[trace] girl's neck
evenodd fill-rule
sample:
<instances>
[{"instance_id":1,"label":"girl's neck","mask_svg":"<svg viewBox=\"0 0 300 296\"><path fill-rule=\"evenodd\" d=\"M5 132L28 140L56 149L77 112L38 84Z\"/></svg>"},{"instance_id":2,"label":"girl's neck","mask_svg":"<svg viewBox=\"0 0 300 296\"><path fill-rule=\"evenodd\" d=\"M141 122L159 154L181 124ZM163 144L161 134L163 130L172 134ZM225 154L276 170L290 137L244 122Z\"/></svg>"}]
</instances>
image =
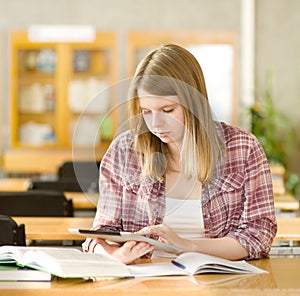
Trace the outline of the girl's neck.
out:
<instances>
[{"instance_id":1,"label":"girl's neck","mask_svg":"<svg viewBox=\"0 0 300 296\"><path fill-rule=\"evenodd\" d=\"M174 160L178 159L181 159L181 145L180 145L177 143L169 143L168 146L169 153L171 158L176 159Z\"/></svg>"},{"instance_id":2,"label":"girl's neck","mask_svg":"<svg viewBox=\"0 0 300 296\"><path fill-rule=\"evenodd\" d=\"M182 162L181 159L181 152L179 149L178 145L174 144L176 145L168 145L169 150L168 161L168 171L179 172L181 171Z\"/></svg>"}]
</instances>

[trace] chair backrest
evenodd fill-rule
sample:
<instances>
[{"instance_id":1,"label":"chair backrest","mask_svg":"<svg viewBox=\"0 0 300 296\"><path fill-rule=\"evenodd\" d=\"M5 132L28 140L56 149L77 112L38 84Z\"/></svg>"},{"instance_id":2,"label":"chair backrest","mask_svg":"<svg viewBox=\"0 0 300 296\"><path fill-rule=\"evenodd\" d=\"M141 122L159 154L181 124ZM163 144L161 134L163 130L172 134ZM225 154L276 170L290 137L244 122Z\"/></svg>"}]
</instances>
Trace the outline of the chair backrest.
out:
<instances>
[{"instance_id":1,"label":"chair backrest","mask_svg":"<svg viewBox=\"0 0 300 296\"><path fill-rule=\"evenodd\" d=\"M66 216L73 216L74 212L72 200L68 200L62 192L56 191L32 190L33 191L15 192L0 192L0 214L4 215L15 216L51 216L55 217Z\"/></svg>"},{"instance_id":2,"label":"chair backrest","mask_svg":"<svg viewBox=\"0 0 300 296\"><path fill-rule=\"evenodd\" d=\"M72 182L77 183L81 190L85 192L90 191L98 191L99 174L99 170L100 162L90 161L67 161L62 164L57 173L59 182Z\"/></svg>"},{"instance_id":3,"label":"chair backrest","mask_svg":"<svg viewBox=\"0 0 300 296\"><path fill-rule=\"evenodd\" d=\"M86 186L80 186L78 182L74 182L73 180L67 181L66 180L60 181L61 180L53 181L33 180L35 179L31 180L29 186L28 185L28 190L46 190L50 191L71 192L84 192L90 185L91 184L86 184Z\"/></svg>"},{"instance_id":4,"label":"chair backrest","mask_svg":"<svg viewBox=\"0 0 300 296\"><path fill-rule=\"evenodd\" d=\"M7 215L0 215L0 246L5 245L10 245L25 246L26 244L25 233L25 229L24 224L22 224L18 225L14 219Z\"/></svg>"},{"instance_id":5,"label":"chair backrest","mask_svg":"<svg viewBox=\"0 0 300 296\"><path fill-rule=\"evenodd\" d=\"M65 179L73 179L79 177L85 179L94 180L96 177L96 181L98 179L100 162L90 161L66 161L59 167L58 172L58 177L60 180Z\"/></svg>"}]
</instances>

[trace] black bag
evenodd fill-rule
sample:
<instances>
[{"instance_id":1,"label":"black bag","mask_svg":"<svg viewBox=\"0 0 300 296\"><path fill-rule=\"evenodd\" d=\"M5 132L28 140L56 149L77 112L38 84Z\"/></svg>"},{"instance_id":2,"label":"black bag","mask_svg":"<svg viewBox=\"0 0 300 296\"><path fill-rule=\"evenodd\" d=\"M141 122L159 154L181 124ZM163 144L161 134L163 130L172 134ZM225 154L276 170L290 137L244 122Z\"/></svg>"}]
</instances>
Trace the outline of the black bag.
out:
<instances>
[{"instance_id":1,"label":"black bag","mask_svg":"<svg viewBox=\"0 0 300 296\"><path fill-rule=\"evenodd\" d=\"M0 246L3 245L11 245L24 246L26 245L25 234L25 228L24 224L22 224L18 225L14 219L9 216L5 215L0 215Z\"/></svg>"}]
</instances>

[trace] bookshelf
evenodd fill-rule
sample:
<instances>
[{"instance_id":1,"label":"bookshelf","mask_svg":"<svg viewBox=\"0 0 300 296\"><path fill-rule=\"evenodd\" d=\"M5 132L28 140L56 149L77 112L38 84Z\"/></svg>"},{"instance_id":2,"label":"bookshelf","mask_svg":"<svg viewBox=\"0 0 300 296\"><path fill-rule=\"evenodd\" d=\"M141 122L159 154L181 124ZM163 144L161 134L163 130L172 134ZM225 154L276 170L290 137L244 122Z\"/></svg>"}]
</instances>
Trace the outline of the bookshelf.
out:
<instances>
[{"instance_id":1,"label":"bookshelf","mask_svg":"<svg viewBox=\"0 0 300 296\"><path fill-rule=\"evenodd\" d=\"M27 31L14 31L9 34L10 72L9 76L10 84L9 88L10 110L10 134L9 147L4 155L4 169L8 172L52 172L61 162L72 159L75 147L80 159L93 159L95 154L100 159L113 137L116 128L118 124L118 116L116 112L110 112L111 107L116 103L118 94L114 91L109 91L109 86L118 80L118 41L116 32L96 32L95 40L91 42L30 42ZM101 133L101 123L109 120L110 124L105 132Z\"/></svg>"}]
</instances>

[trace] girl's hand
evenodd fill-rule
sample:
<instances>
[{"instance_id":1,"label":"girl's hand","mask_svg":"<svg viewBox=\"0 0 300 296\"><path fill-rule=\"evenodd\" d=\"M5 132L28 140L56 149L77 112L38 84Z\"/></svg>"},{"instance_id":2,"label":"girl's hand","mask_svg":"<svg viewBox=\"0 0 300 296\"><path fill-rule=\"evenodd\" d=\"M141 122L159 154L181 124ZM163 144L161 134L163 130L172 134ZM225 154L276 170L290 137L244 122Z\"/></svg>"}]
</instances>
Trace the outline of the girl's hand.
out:
<instances>
[{"instance_id":1,"label":"girl's hand","mask_svg":"<svg viewBox=\"0 0 300 296\"><path fill-rule=\"evenodd\" d=\"M182 238L175 233L172 229L167 226L163 224L159 224L159 225L148 226L148 227L143 228L137 232L135 232L135 234L140 235L152 235L159 236L159 241L163 242L168 244L179 248L183 250L185 250L187 242L189 242L187 240Z\"/></svg>"},{"instance_id":2,"label":"girl's hand","mask_svg":"<svg viewBox=\"0 0 300 296\"><path fill-rule=\"evenodd\" d=\"M97 243L100 244L105 251L120 261L125 264L131 263L133 261L154 250L154 246L152 246L145 242L128 241L126 242L122 245L121 246L117 244L110 244L106 242L107 241L101 239L97 239Z\"/></svg>"}]
</instances>

